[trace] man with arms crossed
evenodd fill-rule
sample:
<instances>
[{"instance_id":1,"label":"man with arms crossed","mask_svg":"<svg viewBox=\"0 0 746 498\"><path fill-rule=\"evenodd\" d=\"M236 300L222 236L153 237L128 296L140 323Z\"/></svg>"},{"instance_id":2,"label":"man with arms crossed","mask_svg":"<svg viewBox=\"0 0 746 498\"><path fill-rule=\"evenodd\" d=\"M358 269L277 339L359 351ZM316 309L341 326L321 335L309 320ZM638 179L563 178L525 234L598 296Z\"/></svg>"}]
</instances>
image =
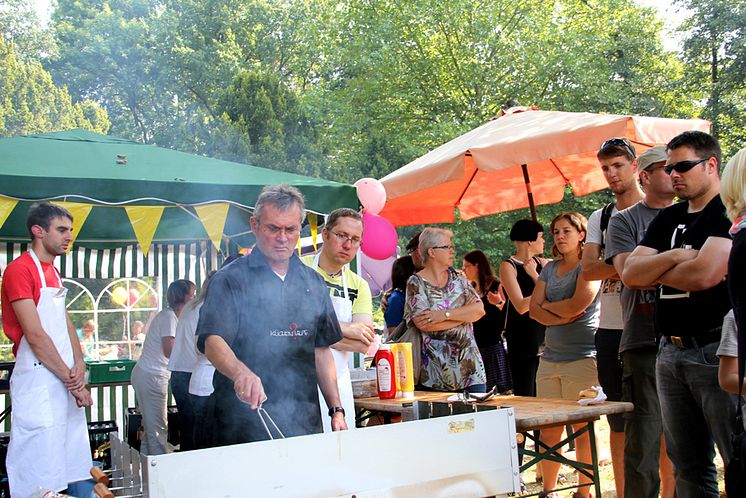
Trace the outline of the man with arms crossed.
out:
<instances>
[{"instance_id":1,"label":"man with arms crossed","mask_svg":"<svg viewBox=\"0 0 746 498\"><path fill-rule=\"evenodd\" d=\"M602 280L600 299L601 306L599 327L595 336L596 356L599 381L610 401L621 401L622 368L619 359L619 346L622 334L623 324L620 296L622 285L614 266L605 262L604 252L607 241L606 233L609 222L618 212L635 204L642 199L643 194L637 181L638 166L635 149L629 141L623 138L614 138L603 142L597 155L604 176L615 197L615 202L593 212L589 218L587 238L582 257L582 275L585 280ZM624 493L624 421L621 414L607 415L610 428L610 445L617 495L621 497Z\"/></svg>"},{"instance_id":2,"label":"man with arms crossed","mask_svg":"<svg viewBox=\"0 0 746 498\"><path fill-rule=\"evenodd\" d=\"M625 441L624 452L625 496L629 498L657 498L660 490L662 498L674 498L674 483L672 466L665 452L665 445L662 440L662 426L659 402L655 379L655 368L657 339L653 320L655 293L653 289L633 289L625 283L621 291L624 327L619 348L623 366L622 399L633 403L636 410L625 415ZM610 220L607 233L605 255L607 263L613 263L618 275L623 275L624 262L642 239L648 226L661 210L671 205L674 195L671 180L663 169L667 158L665 146L656 146L638 156L639 180L645 194L643 199L633 206L621 211Z\"/></svg>"},{"instance_id":3,"label":"man with arms crossed","mask_svg":"<svg viewBox=\"0 0 746 498\"><path fill-rule=\"evenodd\" d=\"M11 262L7 267L2 281L2 322L5 333L13 342L17 361L9 384L13 408L11 434L7 457L7 466L10 490L13 496L25 497L31 495L38 486L57 491L66 490L68 483L86 479L92 464L84 407L92 404L91 395L84 386L84 362L77 334L67 314L65 304L66 291L52 261L65 253L72 240L72 215L64 208L46 202L32 205L28 212L27 225L32 241L30 251Z\"/></svg>"},{"instance_id":4,"label":"man with arms crossed","mask_svg":"<svg viewBox=\"0 0 746 498\"><path fill-rule=\"evenodd\" d=\"M262 413L256 410L262 406L286 437L322 432L317 383L330 407L331 427L335 430L347 429L337 390L334 362L330 346L343 338L325 283L320 276L301 262L295 251L305 213L303 196L296 188L286 185L265 186L257 201L250 222L256 238L256 247L250 254L233 262L216 273L210 281L197 328L198 346L217 369L214 379L215 426L212 432L217 445L227 445L271 439L262 422Z\"/></svg>"},{"instance_id":5,"label":"man with arms crossed","mask_svg":"<svg viewBox=\"0 0 746 498\"><path fill-rule=\"evenodd\" d=\"M735 428L735 396L722 391L718 384L718 359L716 355L723 319L730 306L725 278L731 242L728 232L730 227L719 193L720 146L715 138L703 132L689 130L668 142L665 171L670 174L675 194L683 201L665 209L651 222L640 244L626 259L622 277L629 286L640 288L658 284L655 314L656 332L662 335L656 365L656 378L667 451L676 472L676 493L679 498L719 497L716 468L713 462L716 442L726 466L731 456L730 436Z\"/></svg>"},{"instance_id":6,"label":"man with arms crossed","mask_svg":"<svg viewBox=\"0 0 746 498\"><path fill-rule=\"evenodd\" d=\"M343 334L343 339L332 346L332 352L335 361L338 386L348 428L355 428L355 410L348 362L352 352L366 353L375 335L372 318L372 299L368 283L349 269L346 265L353 260L361 243L363 228L362 216L357 212L348 208L341 208L331 212L322 231L323 245L319 254L304 256L301 260L320 274L328 287L332 303ZM325 432L331 432L331 426L327 417L322 417ZM323 415L327 412L326 405L320 401Z\"/></svg>"}]
</instances>

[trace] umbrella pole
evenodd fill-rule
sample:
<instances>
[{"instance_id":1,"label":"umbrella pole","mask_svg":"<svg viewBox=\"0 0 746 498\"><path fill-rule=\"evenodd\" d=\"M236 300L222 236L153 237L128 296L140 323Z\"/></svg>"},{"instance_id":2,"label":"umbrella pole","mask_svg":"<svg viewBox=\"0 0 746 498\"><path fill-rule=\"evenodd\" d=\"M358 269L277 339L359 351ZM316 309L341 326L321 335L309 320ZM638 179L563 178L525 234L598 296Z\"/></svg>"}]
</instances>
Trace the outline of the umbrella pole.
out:
<instances>
[{"instance_id":1,"label":"umbrella pole","mask_svg":"<svg viewBox=\"0 0 746 498\"><path fill-rule=\"evenodd\" d=\"M536 206L535 208L534 200L528 171L526 163L521 165L522 170L529 203L529 207L531 215L533 221L537 221Z\"/></svg>"}]
</instances>

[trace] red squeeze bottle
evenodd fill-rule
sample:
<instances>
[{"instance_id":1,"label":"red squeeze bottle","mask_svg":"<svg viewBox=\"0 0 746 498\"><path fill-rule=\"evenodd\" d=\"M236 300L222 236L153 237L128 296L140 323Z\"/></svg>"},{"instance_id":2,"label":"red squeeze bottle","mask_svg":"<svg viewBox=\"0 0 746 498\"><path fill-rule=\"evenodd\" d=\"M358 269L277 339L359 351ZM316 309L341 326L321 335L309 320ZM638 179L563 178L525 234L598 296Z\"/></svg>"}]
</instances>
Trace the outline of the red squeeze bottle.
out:
<instances>
[{"instance_id":1,"label":"red squeeze bottle","mask_svg":"<svg viewBox=\"0 0 746 498\"><path fill-rule=\"evenodd\" d=\"M387 344L381 344L375 356L378 394L380 399L393 399L396 395L396 391L394 365L394 357Z\"/></svg>"}]
</instances>

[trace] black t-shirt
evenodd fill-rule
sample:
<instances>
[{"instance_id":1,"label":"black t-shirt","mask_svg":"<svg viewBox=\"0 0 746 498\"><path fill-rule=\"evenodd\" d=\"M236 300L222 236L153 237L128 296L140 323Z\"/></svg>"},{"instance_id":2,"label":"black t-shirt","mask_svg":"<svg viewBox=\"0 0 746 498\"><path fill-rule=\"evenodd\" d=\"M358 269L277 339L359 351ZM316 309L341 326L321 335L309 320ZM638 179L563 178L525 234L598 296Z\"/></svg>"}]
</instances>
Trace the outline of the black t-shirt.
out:
<instances>
[{"instance_id":1,"label":"black t-shirt","mask_svg":"<svg viewBox=\"0 0 746 498\"><path fill-rule=\"evenodd\" d=\"M199 348L203 351L205 338L209 335L221 336L240 360L262 379L267 399L263 406L286 437L322 432L315 365L315 348L332 345L343 337L325 284L321 276L293 255L284 281L269 267L263 254L256 248L251 254L230 264L212 277L201 311L197 331ZM257 413L236 397L231 380L217 372L214 378L216 414L214 432L217 444L235 444L269 439Z\"/></svg>"},{"instance_id":2,"label":"black t-shirt","mask_svg":"<svg viewBox=\"0 0 746 498\"><path fill-rule=\"evenodd\" d=\"M723 318L730 308L726 281L704 291L688 292L660 285L656 297L655 324L657 333L668 336L689 336L702 333L722 326ZM725 209L719 196L715 196L702 211L688 214L688 202L680 202L663 210L650 224L640 245L652 248L662 252L675 248L689 248L700 250L709 237L729 238L728 232L730 224L725 214Z\"/></svg>"},{"instance_id":3,"label":"black t-shirt","mask_svg":"<svg viewBox=\"0 0 746 498\"><path fill-rule=\"evenodd\" d=\"M733 246L729 257L728 272L729 291L731 304L733 308L737 326L738 333L739 355L746 355L746 229L741 229L734 237Z\"/></svg>"},{"instance_id":4,"label":"black t-shirt","mask_svg":"<svg viewBox=\"0 0 746 498\"><path fill-rule=\"evenodd\" d=\"M501 342L501 333L505 324L505 305L502 310L495 305L489 302L487 294L481 298L485 311L485 315L477 321L473 323L473 328L475 339L479 348L485 348ZM499 286L498 282L493 282L488 290L491 292L496 292Z\"/></svg>"}]
</instances>

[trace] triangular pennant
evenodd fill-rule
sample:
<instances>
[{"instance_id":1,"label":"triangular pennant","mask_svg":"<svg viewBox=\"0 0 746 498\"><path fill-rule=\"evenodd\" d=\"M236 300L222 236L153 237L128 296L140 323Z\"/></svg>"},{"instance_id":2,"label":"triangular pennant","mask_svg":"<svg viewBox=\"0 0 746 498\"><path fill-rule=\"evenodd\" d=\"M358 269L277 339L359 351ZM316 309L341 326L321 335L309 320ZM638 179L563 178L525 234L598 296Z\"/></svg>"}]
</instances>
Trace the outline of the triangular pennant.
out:
<instances>
[{"instance_id":1,"label":"triangular pennant","mask_svg":"<svg viewBox=\"0 0 746 498\"><path fill-rule=\"evenodd\" d=\"M317 246L318 224L318 219L316 213L308 213L308 217L310 228L310 230L314 252L318 250Z\"/></svg>"},{"instance_id":2,"label":"triangular pennant","mask_svg":"<svg viewBox=\"0 0 746 498\"><path fill-rule=\"evenodd\" d=\"M60 206L68 210L73 217L72 232L73 241L69 244L67 251L69 253L72 248L74 243L90 213L93 205L89 204L71 202L53 201L52 203Z\"/></svg>"},{"instance_id":3,"label":"triangular pennant","mask_svg":"<svg viewBox=\"0 0 746 498\"><path fill-rule=\"evenodd\" d=\"M0 196L0 228L4 224L10 214L18 203L18 200L12 199L6 197Z\"/></svg>"},{"instance_id":4,"label":"triangular pennant","mask_svg":"<svg viewBox=\"0 0 746 498\"><path fill-rule=\"evenodd\" d=\"M223 232L229 209L229 204L225 203L216 203L197 206L193 206L196 212L206 230L207 234L217 250L220 250L220 243L222 238Z\"/></svg>"},{"instance_id":5,"label":"triangular pennant","mask_svg":"<svg viewBox=\"0 0 746 498\"><path fill-rule=\"evenodd\" d=\"M163 212L164 207L160 206L125 206L126 211L141 250L147 256L149 248Z\"/></svg>"},{"instance_id":6,"label":"triangular pennant","mask_svg":"<svg viewBox=\"0 0 746 498\"><path fill-rule=\"evenodd\" d=\"M299 256L303 255L302 254L301 237L298 237L297 244L297 251Z\"/></svg>"}]
</instances>

